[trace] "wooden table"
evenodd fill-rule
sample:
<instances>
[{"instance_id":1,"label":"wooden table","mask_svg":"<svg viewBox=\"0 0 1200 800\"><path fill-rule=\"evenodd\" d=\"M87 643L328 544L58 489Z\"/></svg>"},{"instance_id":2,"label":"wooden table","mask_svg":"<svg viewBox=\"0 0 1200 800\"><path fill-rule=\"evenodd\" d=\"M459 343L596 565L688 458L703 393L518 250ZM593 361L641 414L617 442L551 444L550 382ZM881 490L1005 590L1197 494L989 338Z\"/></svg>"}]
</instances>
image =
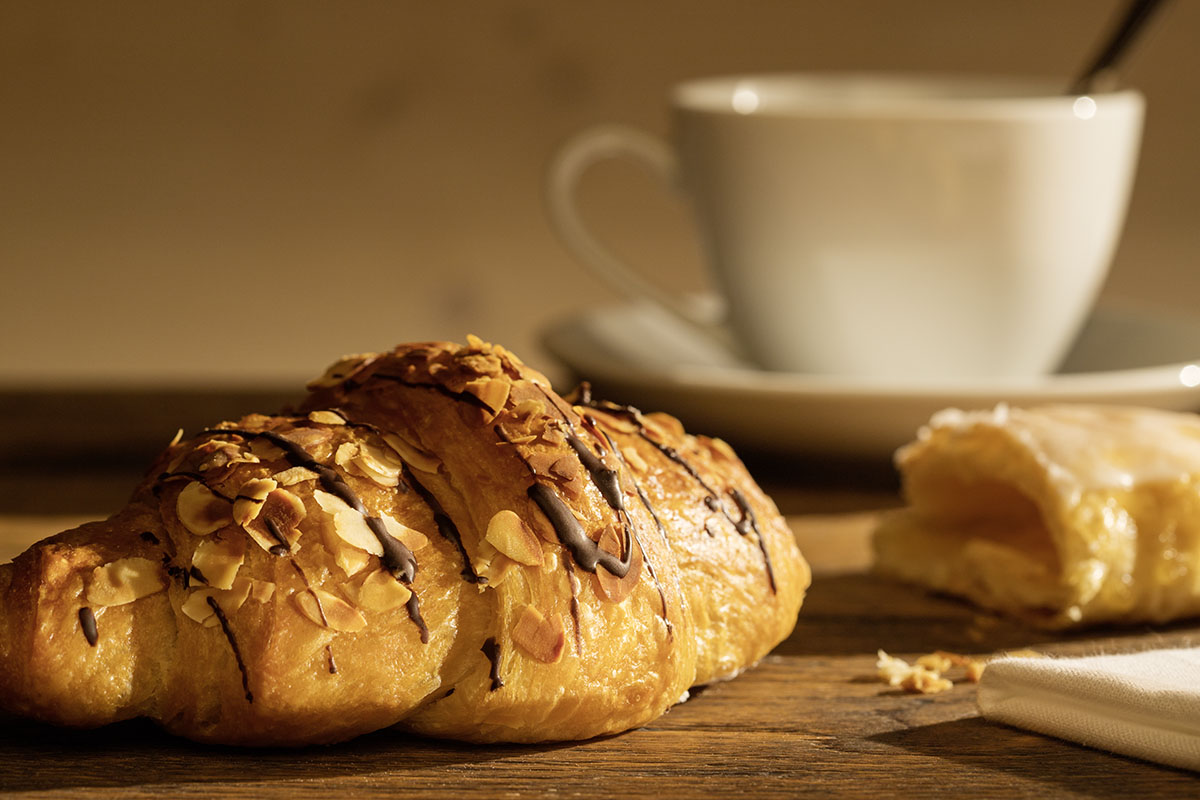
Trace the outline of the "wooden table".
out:
<instances>
[{"instance_id":1,"label":"wooden table","mask_svg":"<svg viewBox=\"0 0 1200 800\"><path fill-rule=\"evenodd\" d=\"M958 603L875 578L866 573L872 513L803 514L790 519L817 576L793 635L753 670L730 682L708 687L649 726L617 736L574 744L475 746L425 740L386 730L338 746L291 750L240 750L201 746L168 737L146 722L132 722L94 731L68 731L19 720L0 720L0 790L18 795L68 797L274 797L372 795L417 798L469 793L478 797L528 797L815 796L1069 796L1200 795L1200 776L1102 752L983 721L976 713L974 685L965 682L940 695L911 695L890 688L873 677L878 648L906 658L939 649L976 653L1031 646L1050 652L1074 653L1176 644L1200 640L1200 626L1193 624L1163 630L1103 631L1085 638L1054 638L979 614ZM63 518L0 518L0 560L71 521Z\"/></svg>"}]
</instances>

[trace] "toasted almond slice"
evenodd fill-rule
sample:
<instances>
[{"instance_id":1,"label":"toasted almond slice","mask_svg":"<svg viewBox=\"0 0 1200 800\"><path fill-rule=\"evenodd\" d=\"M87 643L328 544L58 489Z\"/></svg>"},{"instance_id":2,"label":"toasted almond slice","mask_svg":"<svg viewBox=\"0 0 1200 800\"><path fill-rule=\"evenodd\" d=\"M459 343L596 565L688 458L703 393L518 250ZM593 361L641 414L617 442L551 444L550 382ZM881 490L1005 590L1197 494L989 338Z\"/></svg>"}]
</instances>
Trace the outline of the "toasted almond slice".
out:
<instances>
[{"instance_id":1,"label":"toasted almond slice","mask_svg":"<svg viewBox=\"0 0 1200 800\"><path fill-rule=\"evenodd\" d=\"M335 630L347 632L356 632L366 627L366 620L359 611L342 599L322 589L314 588L294 594L295 601L302 614L315 624Z\"/></svg>"},{"instance_id":2,"label":"toasted almond slice","mask_svg":"<svg viewBox=\"0 0 1200 800\"><path fill-rule=\"evenodd\" d=\"M580 461L575 457L571 455L564 455L557 459L549 468L549 473L552 477L559 478L563 480L572 480L578 473L581 467Z\"/></svg>"},{"instance_id":3,"label":"toasted almond slice","mask_svg":"<svg viewBox=\"0 0 1200 800\"><path fill-rule=\"evenodd\" d=\"M398 485L403 463L398 456L391 451L371 445L369 442L363 442L352 462L355 467L364 475L379 485L386 487L393 487Z\"/></svg>"},{"instance_id":4,"label":"toasted almond slice","mask_svg":"<svg viewBox=\"0 0 1200 800\"><path fill-rule=\"evenodd\" d=\"M442 463L436 456L395 434L389 433L383 435L384 441L401 457L402 461L413 468L423 472L436 473Z\"/></svg>"},{"instance_id":5,"label":"toasted almond slice","mask_svg":"<svg viewBox=\"0 0 1200 800\"><path fill-rule=\"evenodd\" d=\"M621 455L634 472L641 474L647 473L648 465L634 446L632 447L621 449Z\"/></svg>"},{"instance_id":6,"label":"toasted almond slice","mask_svg":"<svg viewBox=\"0 0 1200 800\"><path fill-rule=\"evenodd\" d=\"M412 552L418 552L429 544L429 538L424 534L399 522L386 513L379 516L383 522L388 533L405 545Z\"/></svg>"},{"instance_id":7,"label":"toasted almond slice","mask_svg":"<svg viewBox=\"0 0 1200 800\"><path fill-rule=\"evenodd\" d=\"M533 605L526 605L512 632L513 642L529 656L542 663L555 663L561 659L565 644L565 634L561 616L557 613L547 617Z\"/></svg>"},{"instance_id":8,"label":"toasted almond slice","mask_svg":"<svg viewBox=\"0 0 1200 800\"><path fill-rule=\"evenodd\" d=\"M297 466L281 471L272 476L279 486L288 487L301 483L315 480L319 477L316 472L305 467Z\"/></svg>"},{"instance_id":9,"label":"toasted almond slice","mask_svg":"<svg viewBox=\"0 0 1200 800\"><path fill-rule=\"evenodd\" d=\"M335 495L316 489L312 494L322 509L332 516L333 529L338 538L351 546L377 556L383 556L383 547L368 525L364 516Z\"/></svg>"},{"instance_id":10,"label":"toasted almond slice","mask_svg":"<svg viewBox=\"0 0 1200 800\"><path fill-rule=\"evenodd\" d=\"M251 593L254 580L244 577L238 577L229 589L206 587L193 589L183 603L181 609L184 614L195 621L210 627L219 623L208 600L212 598L226 616L234 614L246 601ZM274 584L268 584L273 592Z\"/></svg>"},{"instance_id":11,"label":"toasted almond slice","mask_svg":"<svg viewBox=\"0 0 1200 800\"><path fill-rule=\"evenodd\" d=\"M232 507L232 518L234 522L244 526L256 518L259 514L266 498L278 485L274 479L268 478L247 480L239 490Z\"/></svg>"},{"instance_id":12,"label":"toasted almond slice","mask_svg":"<svg viewBox=\"0 0 1200 800\"><path fill-rule=\"evenodd\" d=\"M231 504L213 493L205 484L192 480L179 494L176 504L177 513L181 523L192 533L199 536L208 535L232 522Z\"/></svg>"},{"instance_id":13,"label":"toasted almond slice","mask_svg":"<svg viewBox=\"0 0 1200 800\"><path fill-rule=\"evenodd\" d=\"M381 570L372 573L359 585L350 584L346 587L348 592L353 592L352 599L360 606L368 611L387 612L406 604L411 596L411 591L386 571Z\"/></svg>"},{"instance_id":14,"label":"toasted almond slice","mask_svg":"<svg viewBox=\"0 0 1200 800\"><path fill-rule=\"evenodd\" d=\"M191 592L182 604L181 609L184 615L198 623L204 624L211 618L215 618L215 614L207 599L212 596L212 590L200 589Z\"/></svg>"},{"instance_id":15,"label":"toasted almond slice","mask_svg":"<svg viewBox=\"0 0 1200 800\"><path fill-rule=\"evenodd\" d=\"M250 579L250 587L249 591L250 599L260 603L267 603L273 596L277 585L273 582L254 579Z\"/></svg>"},{"instance_id":16,"label":"toasted almond slice","mask_svg":"<svg viewBox=\"0 0 1200 800\"><path fill-rule=\"evenodd\" d=\"M308 414L308 420L321 424L332 425L345 425L346 419L336 412L331 410L318 410Z\"/></svg>"},{"instance_id":17,"label":"toasted almond slice","mask_svg":"<svg viewBox=\"0 0 1200 800\"><path fill-rule=\"evenodd\" d=\"M544 402L536 398L527 398L516 404L509 412L516 419L522 419L528 417L540 417L546 415L546 408ZM530 384L522 382L527 386Z\"/></svg>"},{"instance_id":18,"label":"toasted almond slice","mask_svg":"<svg viewBox=\"0 0 1200 800\"><path fill-rule=\"evenodd\" d=\"M505 509L497 512L489 521L484 538L501 553L519 563L531 566L541 566L543 562L543 551L537 536L529 526L513 511Z\"/></svg>"},{"instance_id":19,"label":"toasted almond slice","mask_svg":"<svg viewBox=\"0 0 1200 800\"><path fill-rule=\"evenodd\" d=\"M643 563L640 549L636 543L631 541L632 553L630 566L625 576L619 579L602 566L598 566L595 572L595 579L599 594L610 602L619 603L630 594L639 582ZM616 525L609 525L602 533L598 543L600 549L615 556L621 556L622 535Z\"/></svg>"},{"instance_id":20,"label":"toasted almond slice","mask_svg":"<svg viewBox=\"0 0 1200 800\"><path fill-rule=\"evenodd\" d=\"M258 437L253 437L248 444L250 451L258 458L262 461L273 461L278 460L284 457L284 451L264 438Z\"/></svg>"},{"instance_id":21,"label":"toasted almond slice","mask_svg":"<svg viewBox=\"0 0 1200 800\"><path fill-rule=\"evenodd\" d=\"M238 571L244 560L246 546L244 537L238 535L221 538L209 538L202 541L197 547L192 560L192 565L201 572L209 586L220 589L228 589L232 587Z\"/></svg>"},{"instance_id":22,"label":"toasted almond slice","mask_svg":"<svg viewBox=\"0 0 1200 800\"><path fill-rule=\"evenodd\" d=\"M511 388L510 382L502 378L483 377L466 383L464 390L479 399L494 415L504 408L509 396Z\"/></svg>"},{"instance_id":23,"label":"toasted almond slice","mask_svg":"<svg viewBox=\"0 0 1200 800\"><path fill-rule=\"evenodd\" d=\"M212 589L211 594L226 615L230 615L237 611L245 602L248 598L252 589L252 580L246 577L237 577L229 589Z\"/></svg>"},{"instance_id":24,"label":"toasted almond slice","mask_svg":"<svg viewBox=\"0 0 1200 800\"><path fill-rule=\"evenodd\" d=\"M263 501L259 514L243 528L264 549L270 551L277 546L286 545L289 550L296 550L300 532L297 526L305 517L307 512L300 498L285 489L278 488L271 491Z\"/></svg>"},{"instance_id":25,"label":"toasted almond slice","mask_svg":"<svg viewBox=\"0 0 1200 800\"><path fill-rule=\"evenodd\" d=\"M358 454L359 448L356 442L347 441L339 445L334 454L334 460L336 464L346 470L349 470L351 462L355 459Z\"/></svg>"},{"instance_id":26,"label":"toasted almond slice","mask_svg":"<svg viewBox=\"0 0 1200 800\"><path fill-rule=\"evenodd\" d=\"M364 569L370 562L371 555L358 548L339 543L333 548L335 564L349 577L356 575Z\"/></svg>"},{"instance_id":27,"label":"toasted almond slice","mask_svg":"<svg viewBox=\"0 0 1200 800\"><path fill-rule=\"evenodd\" d=\"M130 557L116 560L92 570L86 593L87 602L96 606L114 606L123 605L166 589L166 583L160 564L141 557Z\"/></svg>"},{"instance_id":28,"label":"toasted almond slice","mask_svg":"<svg viewBox=\"0 0 1200 800\"><path fill-rule=\"evenodd\" d=\"M566 437L562 430L557 426L547 425L541 434L540 438L547 443L554 446L562 445L566 441Z\"/></svg>"},{"instance_id":29,"label":"toasted almond slice","mask_svg":"<svg viewBox=\"0 0 1200 800\"><path fill-rule=\"evenodd\" d=\"M517 567L517 562L502 553L497 552L489 561L483 572L476 571L488 578L486 587L494 589L504 583Z\"/></svg>"}]
</instances>

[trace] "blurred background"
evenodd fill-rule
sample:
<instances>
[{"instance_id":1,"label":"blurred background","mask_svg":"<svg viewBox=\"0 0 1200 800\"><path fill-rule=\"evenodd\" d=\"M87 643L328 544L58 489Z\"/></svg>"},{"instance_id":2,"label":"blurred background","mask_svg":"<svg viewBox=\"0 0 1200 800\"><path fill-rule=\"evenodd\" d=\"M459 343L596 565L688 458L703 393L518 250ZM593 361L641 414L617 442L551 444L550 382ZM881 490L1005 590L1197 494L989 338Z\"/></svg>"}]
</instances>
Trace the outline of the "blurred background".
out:
<instances>
[{"instance_id":1,"label":"blurred background","mask_svg":"<svg viewBox=\"0 0 1200 800\"><path fill-rule=\"evenodd\" d=\"M78 477L55 507L92 509L109 503L114 491L89 479L83 467L103 463L139 466L182 425L247 411L290 393L342 353L382 349L404 341L477 335L507 345L559 381L566 377L538 342L549 322L619 298L580 268L549 229L540 191L544 164L562 139L593 122L618 121L667 134L667 89L679 80L717 73L780 70L918 70L1068 76L1082 65L1125 4L1111 0L760 0L405 2L14 2L0 4L0 467L0 511L28 509L30 464ZM1200 3L1175 0L1160 12L1122 69L1122 81L1145 92L1148 110L1142 158L1125 235L1104 295L1190 314L1200 293L1200 237L1194 215L1200 199L1200 68L1196 53ZM613 162L588 174L581 201L597 232L666 285L697 289L705 283L686 208L635 166Z\"/></svg>"}]
</instances>

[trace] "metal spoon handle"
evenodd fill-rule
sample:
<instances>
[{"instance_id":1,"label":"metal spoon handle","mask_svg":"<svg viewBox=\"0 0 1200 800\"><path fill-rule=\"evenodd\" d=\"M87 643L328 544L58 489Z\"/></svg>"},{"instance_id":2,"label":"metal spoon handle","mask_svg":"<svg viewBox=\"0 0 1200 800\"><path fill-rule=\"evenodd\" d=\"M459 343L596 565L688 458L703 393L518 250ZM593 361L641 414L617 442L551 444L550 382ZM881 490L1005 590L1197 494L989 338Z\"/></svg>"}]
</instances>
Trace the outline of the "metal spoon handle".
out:
<instances>
[{"instance_id":1,"label":"metal spoon handle","mask_svg":"<svg viewBox=\"0 0 1200 800\"><path fill-rule=\"evenodd\" d=\"M1067 94L1083 94L1089 91L1093 82L1097 75L1115 65L1152 15L1161 4L1161 0L1132 0L1123 19L1089 66L1070 86Z\"/></svg>"}]
</instances>

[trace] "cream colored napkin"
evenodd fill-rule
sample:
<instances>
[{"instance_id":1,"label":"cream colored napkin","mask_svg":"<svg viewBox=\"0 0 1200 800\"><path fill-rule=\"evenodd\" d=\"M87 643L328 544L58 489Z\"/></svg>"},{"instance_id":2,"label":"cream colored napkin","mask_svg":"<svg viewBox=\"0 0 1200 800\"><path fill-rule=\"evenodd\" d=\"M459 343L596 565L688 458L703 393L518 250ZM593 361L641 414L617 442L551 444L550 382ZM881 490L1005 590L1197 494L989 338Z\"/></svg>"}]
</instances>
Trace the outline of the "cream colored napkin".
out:
<instances>
[{"instance_id":1,"label":"cream colored napkin","mask_svg":"<svg viewBox=\"0 0 1200 800\"><path fill-rule=\"evenodd\" d=\"M989 663L979 684L978 703L982 714L988 719L1139 758L1200 771L1200 648L1153 650L1132 654L1066 658L1005 657Z\"/></svg>"}]
</instances>

